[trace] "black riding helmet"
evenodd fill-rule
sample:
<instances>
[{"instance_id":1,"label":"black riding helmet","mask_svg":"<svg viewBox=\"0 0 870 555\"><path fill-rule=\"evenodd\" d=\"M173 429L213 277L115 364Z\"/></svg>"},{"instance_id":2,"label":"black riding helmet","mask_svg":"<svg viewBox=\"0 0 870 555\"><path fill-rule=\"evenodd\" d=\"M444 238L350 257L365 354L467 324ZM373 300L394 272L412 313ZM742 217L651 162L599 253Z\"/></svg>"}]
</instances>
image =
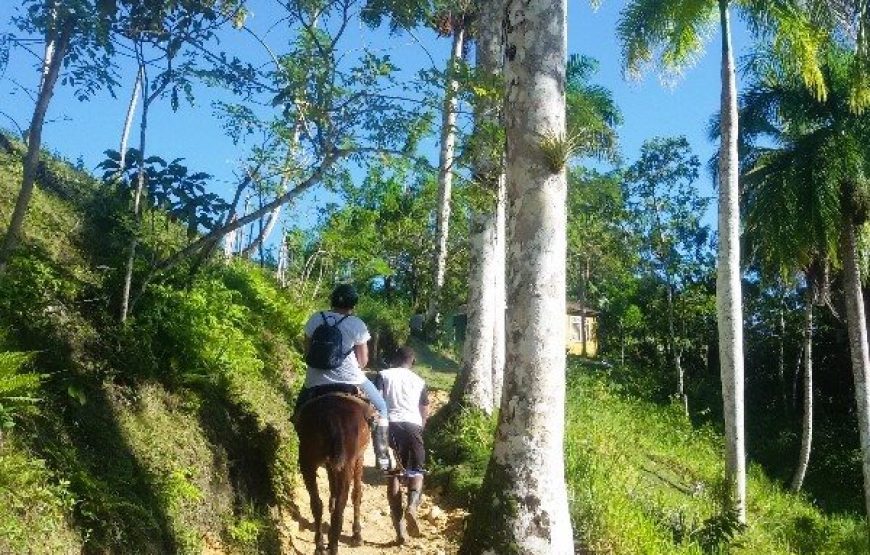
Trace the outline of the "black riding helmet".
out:
<instances>
[{"instance_id":1,"label":"black riding helmet","mask_svg":"<svg viewBox=\"0 0 870 555\"><path fill-rule=\"evenodd\" d=\"M331 305L333 308L346 309L353 309L356 305L359 299L359 297L353 286L349 284L339 284L333 291L331 295Z\"/></svg>"}]
</instances>

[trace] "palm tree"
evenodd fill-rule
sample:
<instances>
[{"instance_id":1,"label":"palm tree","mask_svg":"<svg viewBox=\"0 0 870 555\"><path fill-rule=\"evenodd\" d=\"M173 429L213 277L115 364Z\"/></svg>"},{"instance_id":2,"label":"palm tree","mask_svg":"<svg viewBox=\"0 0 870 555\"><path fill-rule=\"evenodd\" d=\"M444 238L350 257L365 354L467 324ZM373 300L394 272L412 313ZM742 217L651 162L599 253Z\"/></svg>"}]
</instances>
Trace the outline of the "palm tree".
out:
<instances>
[{"instance_id":1,"label":"palm tree","mask_svg":"<svg viewBox=\"0 0 870 555\"><path fill-rule=\"evenodd\" d=\"M730 496L741 522L746 520L746 483L744 409L743 316L741 293L739 192L738 179L738 117L735 67L731 36L730 0L632 0L621 14L618 30L623 46L624 64L629 74L638 74L658 51L662 68L676 72L692 62L701 50L708 30L718 23L721 33L721 106L720 115L721 145L718 165L719 187L718 227L717 315L719 334L720 367L723 396L726 443L726 478L730 485ZM799 69L801 75L821 96L824 92L818 69L817 50L827 35L821 30L814 29L797 0L735 0L734 4L747 16L751 27L760 34L772 35L774 48Z\"/></svg>"},{"instance_id":2,"label":"palm tree","mask_svg":"<svg viewBox=\"0 0 870 555\"><path fill-rule=\"evenodd\" d=\"M523 553L533 555L567 555L574 552L564 473L565 328L561 315L565 312L566 187L565 158L554 157L547 145L565 142L566 0L508 0L504 5L505 53L505 107L508 263L507 360L501 407L492 457L459 553Z\"/></svg>"},{"instance_id":3,"label":"palm tree","mask_svg":"<svg viewBox=\"0 0 870 555\"><path fill-rule=\"evenodd\" d=\"M823 70L827 95L823 100L806 88L802 81L775 64L761 67L759 80L743 97L746 185L750 235L764 238L764 251L770 265L807 268L808 294L805 324L805 349L811 350L812 302L821 300L812 292L821 286L813 277L819 275L827 260L841 265L844 272L847 317L861 444L867 510L870 515L870 395L866 379L870 366L860 269L855 239L867 219L866 196L870 187L870 155L865 147L870 140L870 115L854 113L853 53L834 47L826 55ZM811 427L811 366L806 366L804 432L802 453L793 485L799 487L809 454ZM776 145L768 148L758 147L759 143Z\"/></svg>"}]
</instances>

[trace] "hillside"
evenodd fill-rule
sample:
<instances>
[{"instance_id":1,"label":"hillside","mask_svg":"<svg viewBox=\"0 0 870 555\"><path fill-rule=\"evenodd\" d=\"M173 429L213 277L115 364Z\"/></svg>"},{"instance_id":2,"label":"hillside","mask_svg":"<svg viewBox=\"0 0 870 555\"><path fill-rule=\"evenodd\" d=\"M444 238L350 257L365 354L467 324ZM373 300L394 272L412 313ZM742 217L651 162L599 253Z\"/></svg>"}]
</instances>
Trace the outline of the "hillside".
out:
<instances>
[{"instance_id":1,"label":"hillside","mask_svg":"<svg viewBox=\"0 0 870 555\"><path fill-rule=\"evenodd\" d=\"M32 354L17 373L0 372L0 407L11 427L0 446L0 553L58 553L101 552L130 553L200 553L206 545L240 553L278 551L280 506L294 490L295 438L288 420L299 374L298 336L307 301L289 298L258 268L246 263L211 267L191 278L184 269L166 278L139 299L133 320L122 328L115 321L125 203L120 194L62 161L45 156L26 226L26 244L0 285L2 350ZM19 151L0 151L0 222L6 224L20 179ZM151 220L151 232L142 239L144 252L155 252L185 240L183 231L171 222ZM21 397L20 372L41 374L41 384L25 391L36 403L10 402L9 397Z\"/></svg>"}]
</instances>

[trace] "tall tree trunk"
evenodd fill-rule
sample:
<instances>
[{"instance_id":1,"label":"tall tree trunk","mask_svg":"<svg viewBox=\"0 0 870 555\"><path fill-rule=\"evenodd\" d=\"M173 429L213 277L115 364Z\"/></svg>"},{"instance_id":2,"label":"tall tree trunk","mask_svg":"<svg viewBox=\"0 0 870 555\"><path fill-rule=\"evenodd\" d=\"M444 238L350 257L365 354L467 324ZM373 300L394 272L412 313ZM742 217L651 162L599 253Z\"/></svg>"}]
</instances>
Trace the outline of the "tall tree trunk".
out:
<instances>
[{"instance_id":1,"label":"tall tree trunk","mask_svg":"<svg viewBox=\"0 0 870 555\"><path fill-rule=\"evenodd\" d=\"M506 303L505 292L506 226L506 194L504 174L503 173L498 177L496 207L496 221L494 257L492 301L495 308L493 320L492 363L492 375L493 407L500 407L504 377L505 355L505 317Z\"/></svg>"},{"instance_id":2,"label":"tall tree trunk","mask_svg":"<svg viewBox=\"0 0 870 555\"><path fill-rule=\"evenodd\" d=\"M47 38L40 85L36 103L28 132L27 151L24 161L22 184L9 225L0 252L0 274L5 273L9 259L21 239L24 222L32 195L38 169L43 127L47 111L50 104L64 59L68 51L74 26L72 22L66 22L54 36Z\"/></svg>"},{"instance_id":3,"label":"tall tree trunk","mask_svg":"<svg viewBox=\"0 0 870 555\"><path fill-rule=\"evenodd\" d=\"M791 483L791 490L797 493L801 489L807 470L810 458L812 442L813 410L813 368L812 357L813 335L813 318L814 298L812 284L808 282L806 300L803 337L804 342L803 349L804 353L803 406L801 446L797 467Z\"/></svg>"},{"instance_id":4,"label":"tall tree trunk","mask_svg":"<svg viewBox=\"0 0 870 555\"><path fill-rule=\"evenodd\" d=\"M445 92L444 104L442 112L442 121L439 162L438 191L438 203L436 215L436 247L434 257L435 276L433 287L426 314L426 321L430 322L438 319L441 292L445 281L451 203L458 97L459 84L456 76L458 65L462 57L465 33L464 25L459 25L454 28L452 48L447 70L448 83Z\"/></svg>"},{"instance_id":5,"label":"tall tree trunk","mask_svg":"<svg viewBox=\"0 0 870 555\"><path fill-rule=\"evenodd\" d=\"M470 247L471 253L468 292L466 337L463 354L463 372L451 398L459 403L479 397L474 388L484 387L488 392L484 403L464 402L489 414L500 404L503 381L505 352L505 236L505 190L503 154L497 145L489 145L485 148L475 149L473 155L474 178L475 186L492 195L495 205L482 209L473 215ZM502 13L495 2L485 2L480 7L479 25L475 43L477 70L482 75L497 81L502 72L504 53L501 25ZM502 104L491 95L479 99L475 106L475 130L482 137L486 136L482 131L500 122ZM486 386L479 386L477 382L487 380Z\"/></svg>"},{"instance_id":6,"label":"tall tree trunk","mask_svg":"<svg viewBox=\"0 0 870 555\"><path fill-rule=\"evenodd\" d=\"M469 257L469 277L466 332L460 373L451 394L451 402L460 406L470 408L490 414L494 411L492 365L495 315L497 308L493 303L492 286L496 269L495 262L496 221L493 213L486 212L472 214L469 229L470 252Z\"/></svg>"},{"instance_id":7,"label":"tall tree trunk","mask_svg":"<svg viewBox=\"0 0 870 555\"><path fill-rule=\"evenodd\" d=\"M868 338L866 316L862 292L858 250L856 242L856 227L849 214L844 220L842 227L841 247L843 251L842 256L844 267L844 275L848 332L853 374L854 380L864 483L866 514L870 516L870 391L868 387L867 377L870 370L870 351L868 351Z\"/></svg>"},{"instance_id":8,"label":"tall tree trunk","mask_svg":"<svg viewBox=\"0 0 870 555\"><path fill-rule=\"evenodd\" d=\"M119 147L119 153L120 157L119 164L119 178L125 170L129 136L132 128L136 107L140 94L143 75L141 69L137 73L127 110L121 136Z\"/></svg>"},{"instance_id":9,"label":"tall tree trunk","mask_svg":"<svg viewBox=\"0 0 870 555\"><path fill-rule=\"evenodd\" d=\"M716 299L722 388L723 395L726 447L726 479L729 484L731 501L741 523L746 521L746 464L745 445L743 332L739 226L738 152L737 148L738 122L736 79L731 34L728 0L719 0L722 40L721 82L721 142L719 164L719 196L718 219L719 237Z\"/></svg>"},{"instance_id":10,"label":"tall tree trunk","mask_svg":"<svg viewBox=\"0 0 870 555\"><path fill-rule=\"evenodd\" d=\"M135 257L141 230L141 201L145 186L145 154L148 118L150 99L147 93L143 101L140 128L137 183L134 195L133 211L134 223L133 236L129 245L122 292L120 314L120 321L124 324L129 314L130 300ZM147 75L145 74L144 57L140 57L140 74L142 78L142 88L147 91L148 87Z\"/></svg>"},{"instance_id":11,"label":"tall tree trunk","mask_svg":"<svg viewBox=\"0 0 870 555\"><path fill-rule=\"evenodd\" d=\"M566 185L565 167L552 168L541 150L541 136L565 136L566 0L508 0L505 6L505 114L507 145L507 296L508 300L505 380L493 454L459 553L522 553L530 555L566 555L574 552L564 472L565 334Z\"/></svg>"}]
</instances>

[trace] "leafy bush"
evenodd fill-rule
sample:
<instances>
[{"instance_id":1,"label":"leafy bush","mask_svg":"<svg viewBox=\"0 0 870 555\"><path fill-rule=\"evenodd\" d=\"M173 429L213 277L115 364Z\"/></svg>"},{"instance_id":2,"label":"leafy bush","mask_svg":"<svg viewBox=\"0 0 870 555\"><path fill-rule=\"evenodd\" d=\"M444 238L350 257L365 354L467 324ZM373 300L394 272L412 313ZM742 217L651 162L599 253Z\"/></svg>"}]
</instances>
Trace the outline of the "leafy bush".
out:
<instances>
[{"instance_id":1,"label":"leafy bush","mask_svg":"<svg viewBox=\"0 0 870 555\"><path fill-rule=\"evenodd\" d=\"M426 431L426 443L432 482L443 487L450 498L464 506L470 506L482 483L492 449L497 418L477 411L464 410L447 416L443 421L435 419Z\"/></svg>"},{"instance_id":2,"label":"leafy bush","mask_svg":"<svg viewBox=\"0 0 870 555\"><path fill-rule=\"evenodd\" d=\"M370 296L366 296L361 299L355 313L366 322L372 336L374 345L370 358L376 364L386 364L386 360L395 349L407 342L410 335L409 321L412 314L411 306L401 301L392 301Z\"/></svg>"}]
</instances>

